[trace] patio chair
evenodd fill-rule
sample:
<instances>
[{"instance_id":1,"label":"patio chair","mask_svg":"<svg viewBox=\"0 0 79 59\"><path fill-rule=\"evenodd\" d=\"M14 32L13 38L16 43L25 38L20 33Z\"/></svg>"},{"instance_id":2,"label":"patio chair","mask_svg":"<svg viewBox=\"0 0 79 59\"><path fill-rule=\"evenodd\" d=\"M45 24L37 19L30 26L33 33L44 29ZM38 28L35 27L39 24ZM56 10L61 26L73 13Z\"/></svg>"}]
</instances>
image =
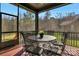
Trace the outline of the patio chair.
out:
<instances>
[{"instance_id":1,"label":"patio chair","mask_svg":"<svg viewBox=\"0 0 79 59\"><path fill-rule=\"evenodd\" d=\"M65 48L66 43L66 39L65 38L61 40L64 40L60 42L56 41L52 41L52 44L56 47L54 48L58 48L58 51L57 49L55 53L59 54L57 55L62 55L63 52Z\"/></svg>"},{"instance_id":2,"label":"patio chair","mask_svg":"<svg viewBox=\"0 0 79 59\"><path fill-rule=\"evenodd\" d=\"M37 42L33 40L31 40L27 37L33 35L34 35L36 34L29 33L21 32L22 35L24 40L24 49L27 54L28 51L28 55L34 56L37 55L39 55L37 56L41 55L41 51L40 53L41 49L41 48L37 46Z\"/></svg>"}]
</instances>

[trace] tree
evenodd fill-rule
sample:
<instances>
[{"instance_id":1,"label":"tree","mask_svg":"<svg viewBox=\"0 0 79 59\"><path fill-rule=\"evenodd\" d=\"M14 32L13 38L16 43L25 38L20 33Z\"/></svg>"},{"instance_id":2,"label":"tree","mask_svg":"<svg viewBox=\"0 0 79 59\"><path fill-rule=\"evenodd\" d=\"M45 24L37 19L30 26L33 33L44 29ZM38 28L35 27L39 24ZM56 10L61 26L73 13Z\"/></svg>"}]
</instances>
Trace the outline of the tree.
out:
<instances>
[{"instance_id":1,"label":"tree","mask_svg":"<svg viewBox=\"0 0 79 59\"><path fill-rule=\"evenodd\" d=\"M4 15L3 14L2 23L2 31L4 31L5 32L9 30L8 18L8 16Z\"/></svg>"},{"instance_id":2,"label":"tree","mask_svg":"<svg viewBox=\"0 0 79 59\"><path fill-rule=\"evenodd\" d=\"M42 22L40 22L41 24L41 30L43 27L43 30L50 30L51 25L50 22L51 24L50 18L51 14L50 11L46 11L45 15Z\"/></svg>"},{"instance_id":3,"label":"tree","mask_svg":"<svg viewBox=\"0 0 79 59\"><path fill-rule=\"evenodd\" d=\"M68 12L66 16L74 16L75 14L75 12L70 12L69 14Z\"/></svg>"},{"instance_id":4,"label":"tree","mask_svg":"<svg viewBox=\"0 0 79 59\"><path fill-rule=\"evenodd\" d=\"M23 14L23 19L22 16L20 21L22 25L20 26L22 26L22 30L26 31L27 30L32 30L33 25L34 21L33 18L34 20L34 14L30 12L27 11L27 12Z\"/></svg>"},{"instance_id":5,"label":"tree","mask_svg":"<svg viewBox=\"0 0 79 59\"><path fill-rule=\"evenodd\" d=\"M44 20L49 20L51 15L50 12L51 11L47 11L45 14Z\"/></svg>"}]
</instances>

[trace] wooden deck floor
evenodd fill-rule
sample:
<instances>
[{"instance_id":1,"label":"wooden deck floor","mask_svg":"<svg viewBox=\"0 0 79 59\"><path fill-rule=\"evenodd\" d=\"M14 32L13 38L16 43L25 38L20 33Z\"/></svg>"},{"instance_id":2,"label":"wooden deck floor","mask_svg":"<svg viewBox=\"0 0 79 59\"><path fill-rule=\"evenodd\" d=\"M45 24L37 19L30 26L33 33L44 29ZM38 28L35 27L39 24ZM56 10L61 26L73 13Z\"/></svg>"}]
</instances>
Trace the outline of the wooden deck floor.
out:
<instances>
[{"instance_id":1,"label":"wooden deck floor","mask_svg":"<svg viewBox=\"0 0 79 59\"><path fill-rule=\"evenodd\" d=\"M1 50L0 52L0 56L19 56L24 55L23 47L19 46L21 45L17 45L13 47L5 50Z\"/></svg>"},{"instance_id":2,"label":"wooden deck floor","mask_svg":"<svg viewBox=\"0 0 79 59\"><path fill-rule=\"evenodd\" d=\"M0 51L0 56L25 56L25 52L23 51L23 47L19 45L18 45L16 46L15 46L11 48L3 50ZM73 56L79 56L79 48L68 46L66 46L65 49L64 53L61 55L67 56L71 55L71 56L75 55Z\"/></svg>"},{"instance_id":3,"label":"wooden deck floor","mask_svg":"<svg viewBox=\"0 0 79 59\"><path fill-rule=\"evenodd\" d=\"M79 48L74 47L66 45L65 49L63 54L66 55L77 56L79 56Z\"/></svg>"}]
</instances>

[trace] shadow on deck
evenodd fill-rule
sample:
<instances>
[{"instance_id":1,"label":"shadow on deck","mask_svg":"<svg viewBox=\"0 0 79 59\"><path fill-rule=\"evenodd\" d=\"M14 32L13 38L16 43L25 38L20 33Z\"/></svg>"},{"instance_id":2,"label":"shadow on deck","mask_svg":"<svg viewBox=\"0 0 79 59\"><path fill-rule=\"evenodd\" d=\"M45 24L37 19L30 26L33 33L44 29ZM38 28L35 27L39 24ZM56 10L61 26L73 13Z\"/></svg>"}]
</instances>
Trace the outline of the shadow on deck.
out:
<instances>
[{"instance_id":1,"label":"shadow on deck","mask_svg":"<svg viewBox=\"0 0 79 59\"><path fill-rule=\"evenodd\" d=\"M66 45L65 49L62 55L67 56L79 56L79 48Z\"/></svg>"},{"instance_id":2,"label":"shadow on deck","mask_svg":"<svg viewBox=\"0 0 79 59\"><path fill-rule=\"evenodd\" d=\"M28 53L26 54L24 51L22 46L18 45L15 46L8 49L1 50L0 52L0 56L23 56L28 55ZM68 46L66 45L64 52L63 51L62 56L79 56L79 48L74 47L70 46Z\"/></svg>"}]
</instances>

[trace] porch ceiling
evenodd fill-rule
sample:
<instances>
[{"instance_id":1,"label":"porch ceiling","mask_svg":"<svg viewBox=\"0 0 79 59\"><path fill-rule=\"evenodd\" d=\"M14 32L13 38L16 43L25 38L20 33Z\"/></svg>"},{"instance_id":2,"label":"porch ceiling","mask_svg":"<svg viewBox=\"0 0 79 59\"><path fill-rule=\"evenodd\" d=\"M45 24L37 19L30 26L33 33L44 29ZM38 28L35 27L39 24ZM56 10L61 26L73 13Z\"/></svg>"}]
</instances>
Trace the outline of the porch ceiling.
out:
<instances>
[{"instance_id":1,"label":"porch ceiling","mask_svg":"<svg viewBox=\"0 0 79 59\"><path fill-rule=\"evenodd\" d=\"M50 9L51 7L53 9L59 7L69 4L71 3L14 3L15 5L19 5L21 7L25 9L29 9L30 11L39 12L45 11Z\"/></svg>"}]
</instances>

